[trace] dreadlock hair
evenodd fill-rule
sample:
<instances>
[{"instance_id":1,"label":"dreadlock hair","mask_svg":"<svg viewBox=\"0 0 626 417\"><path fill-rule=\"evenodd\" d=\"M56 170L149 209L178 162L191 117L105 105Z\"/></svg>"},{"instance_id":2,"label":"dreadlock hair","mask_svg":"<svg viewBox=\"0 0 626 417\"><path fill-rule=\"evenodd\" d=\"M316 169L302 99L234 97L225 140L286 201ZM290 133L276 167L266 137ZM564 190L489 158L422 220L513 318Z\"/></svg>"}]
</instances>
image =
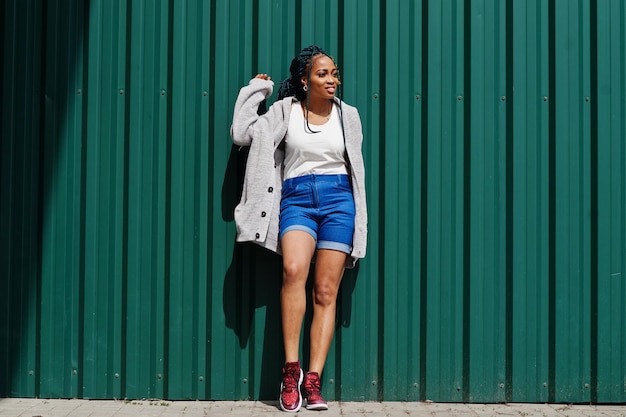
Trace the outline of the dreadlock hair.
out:
<instances>
[{"instance_id":1,"label":"dreadlock hair","mask_svg":"<svg viewBox=\"0 0 626 417\"><path fill-rule=\"evenodd\" d=\"M303 89L303 86L301 80L302 76L307 75L307 79L309 79L313 61L313 57L320 54L330 57L322 48L312 45L301 50L293 59L290 66L290 77L282 81L278 93L278 101L286 97L294 96L300 101L305 101L307 94Z\"/></svg>"},{"instance_id":2,"label":"dreadlock hair","mask_svg":"<svg viewBox=\"0 0 626 417\"><path fill-rule=\"evenodd\" d=\"M324 55L334 61L335 60L321 48L315 45L311 45L301 50L293 59L290 66L290 77L282 81L278 93L278 100L288 97L294 97L301 102L305 101L306 113L306 129L312 133L320 133L311 129L308 121L309 103L309 94L303 88L301 80L302 76L307 75L308 86L310 83L310 78L313 65L313 58L318 55ZM343 129L343 119L342 121L342 131Z\"/></svg>"}]
</instances>

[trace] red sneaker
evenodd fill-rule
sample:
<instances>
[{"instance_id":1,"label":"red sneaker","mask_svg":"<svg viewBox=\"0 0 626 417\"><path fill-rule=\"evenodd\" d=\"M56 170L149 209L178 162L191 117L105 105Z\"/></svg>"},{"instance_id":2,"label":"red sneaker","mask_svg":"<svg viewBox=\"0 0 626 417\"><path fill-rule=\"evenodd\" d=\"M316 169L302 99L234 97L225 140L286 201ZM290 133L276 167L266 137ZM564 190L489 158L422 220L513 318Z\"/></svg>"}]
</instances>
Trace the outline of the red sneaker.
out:
<instances>
[{"instance_id":1,"label":"red sneaker","mask_svg":"<svg viewBox=\"0 0 626 417\"><path fill-rule=\"evenodd\" d=\"M305 376L303 387L303 394L307 402L306 408L310 410L328 410L328 405L321 395L321 384L318 372L307 372Z\"/></svg>"},{"instance_id":2,"label":"red sneaker","mask_svg":"<svg viewBox=\"0 0 626 417\"><path fill-rule=\"evenodd\" d=\"M279 399L280 406L283 411L290 412L298 412L300 409L303 401L300 389L303 379L303 371L301 370L299 362L286 362L283 371L283 379L281 383L281 391Z\"/></svg>"}]
</instances>

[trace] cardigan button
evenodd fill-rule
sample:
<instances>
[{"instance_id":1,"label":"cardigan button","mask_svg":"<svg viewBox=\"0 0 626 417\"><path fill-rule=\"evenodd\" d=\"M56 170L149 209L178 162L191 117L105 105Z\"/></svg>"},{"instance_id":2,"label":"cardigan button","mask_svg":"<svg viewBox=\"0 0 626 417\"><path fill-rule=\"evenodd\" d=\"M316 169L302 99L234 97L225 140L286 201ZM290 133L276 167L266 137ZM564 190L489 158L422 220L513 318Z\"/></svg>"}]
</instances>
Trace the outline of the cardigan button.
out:
<instances>
[{"instance_id":1,"label":"cardigan button","mask_svg":"<svg viewBox=\"0 0 626 417\"><path fill-rule=\"evenodd\" d=\"M260 234L258 233L257 232L255 236L257 239L260 238Z\"/></svg>"},{"instance_id":2,"label":"cardigan button","mask_svg":"<svg viewBox=\"0 0 626 417\"><path fill-rule=\"evenodd\" d=\"M266 217L266 213L264 210L261 214L261 217Z\"/></svg>"},{"instance_id":3,"label":"cardigan button","mask_svg":"<svg viewBox=\"0 0 626 417\"><path fill-rule=\"evenodd\" d=\"M273 191L273 187L269 187L268 190L269 193L272 193Z\"/></svg>"}]
</instances>

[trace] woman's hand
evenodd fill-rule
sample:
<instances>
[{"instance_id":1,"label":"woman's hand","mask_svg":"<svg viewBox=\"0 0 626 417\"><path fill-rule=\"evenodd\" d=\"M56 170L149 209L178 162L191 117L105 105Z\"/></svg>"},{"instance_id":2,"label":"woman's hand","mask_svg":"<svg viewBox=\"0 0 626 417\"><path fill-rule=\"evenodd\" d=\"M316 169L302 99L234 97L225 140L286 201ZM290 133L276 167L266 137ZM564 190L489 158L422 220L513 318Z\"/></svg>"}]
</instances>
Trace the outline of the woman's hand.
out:
<instances>
[{"instance_id":1,"label":"woman's hand","mask_svg":"<svg viewBox=\"0 0 626 417\"><path fill-rule=\"evenodd\" d=\"M269 75L265 74L257 74L255 77L255 78L262 79L270 81L271 79L271 77Z\"/></svg>"}]
</instances>

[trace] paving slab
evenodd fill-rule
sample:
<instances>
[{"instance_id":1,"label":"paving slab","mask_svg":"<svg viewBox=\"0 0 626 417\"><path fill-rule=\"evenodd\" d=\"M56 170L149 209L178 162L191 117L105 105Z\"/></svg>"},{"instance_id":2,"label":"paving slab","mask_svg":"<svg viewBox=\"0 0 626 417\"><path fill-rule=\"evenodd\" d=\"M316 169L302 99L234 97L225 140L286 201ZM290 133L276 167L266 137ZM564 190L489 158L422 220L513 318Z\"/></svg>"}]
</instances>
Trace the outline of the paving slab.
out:
<instances>
[{"instance_id":1,"label":"paving slab","mask_svg":"<svg viewBox=\"0 0 626 417\"><path fill-rule=\"evenodd\" d=\"M199 401L125 400L41 399L0 398L0 417L203 417L207 416L224 417L267 417L278 416L285 417L291 414L280 411L277 401ZM626 417L626 405L578 405L556 404L473 404L419 402L330 402L328 411L312 411L302 408L297 415L303 417L312 416L323 417L509 417Z\"/></svg>"}]
</instances>

